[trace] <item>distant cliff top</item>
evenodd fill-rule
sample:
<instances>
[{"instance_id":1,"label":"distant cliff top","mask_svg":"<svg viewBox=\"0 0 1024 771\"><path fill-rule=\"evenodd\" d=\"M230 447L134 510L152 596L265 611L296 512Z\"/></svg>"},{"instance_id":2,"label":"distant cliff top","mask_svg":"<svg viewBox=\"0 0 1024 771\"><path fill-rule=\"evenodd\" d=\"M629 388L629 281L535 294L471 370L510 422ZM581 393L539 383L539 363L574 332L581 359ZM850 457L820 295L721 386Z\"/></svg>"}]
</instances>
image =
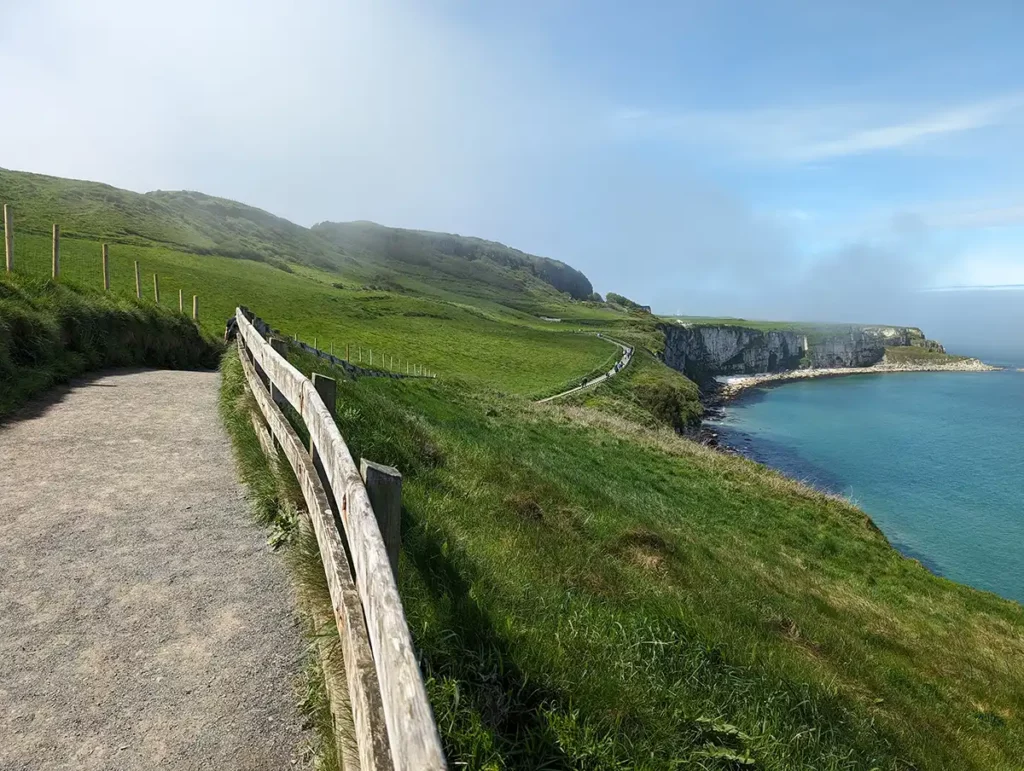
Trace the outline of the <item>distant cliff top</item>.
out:
<instances>
[{"instance_id":1,"label":"distant cliff top","mask_svg":"<svg viewBox=\"0 0 1024 771\"><path fill-rule=\"evenodd\" d=\"M705 326L712 327L731 326L764 331L783 331L809 335L833 335L854 331L878 334L883 337L895 336L904 333L913 338L925 339L923 331L917 327L897 325L871 324L852 324L828 322L813 322L754 320L732 317L666 316L660 316L663 322L689 326Z\"/></svg>"}]
</instances>

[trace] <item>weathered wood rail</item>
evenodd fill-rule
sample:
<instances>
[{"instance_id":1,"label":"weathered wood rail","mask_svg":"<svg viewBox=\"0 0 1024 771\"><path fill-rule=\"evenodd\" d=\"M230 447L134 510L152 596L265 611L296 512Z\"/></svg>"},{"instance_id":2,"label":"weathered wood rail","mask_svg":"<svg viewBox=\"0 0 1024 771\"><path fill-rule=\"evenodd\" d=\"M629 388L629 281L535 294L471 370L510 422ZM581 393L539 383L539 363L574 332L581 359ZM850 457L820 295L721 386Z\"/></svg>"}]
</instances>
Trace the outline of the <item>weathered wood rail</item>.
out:
<instances>
[{"instance_id":1,"label":"weathered wood rail","mask_svg":"<svg viewBox=\"0 0 1024 771\"><path fill-rule=\"evenodd\" d=\"M242 309L237 309L235 319L240 358L251 390L267 427L266 434L257 429L265 448L272 450L274 440L287 458L303 492L326 573L344 660L348 698L360 770L393 769L400 771L427 771L447 768L440 741L407 626L391 562L366 486L333 418L333 404L327 406L314 383L293 367L271 342L264 339ZM303 420L311 438L308 452L279 406L285 400ZM337 527L330 500L336 501L342 529Z\"/></svg>"}]
</instances>

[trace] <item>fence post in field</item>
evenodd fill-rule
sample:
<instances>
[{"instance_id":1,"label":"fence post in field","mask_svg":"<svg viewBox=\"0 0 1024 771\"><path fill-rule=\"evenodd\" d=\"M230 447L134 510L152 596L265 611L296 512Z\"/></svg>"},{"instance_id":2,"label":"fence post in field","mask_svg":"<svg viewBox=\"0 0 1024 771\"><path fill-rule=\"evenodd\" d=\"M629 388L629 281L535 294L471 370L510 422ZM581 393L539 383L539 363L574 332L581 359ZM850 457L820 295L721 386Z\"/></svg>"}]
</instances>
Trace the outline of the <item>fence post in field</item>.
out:
<instances>
[{"instance_id":1,"label":"fence post in field","mask_svg":"<svg viewBox=\"0 0 1024 771\"><path fill-rule=\"evenodd\" d=\"M334 356L334 345L333 341L331 341L330 346L330 352L331 356Z\"/></svg>"},{"instance_id":2,"label":"fence post in field","mask_svg":"<svg viewBox=\"0 0 1024 771\"><path fill-rule=\"evenodd\" d=\"M314 336L313 341L313 348L316 349L318 348L318 340L317 336Z\"/></svg>"},{"instance_id":3,"label":"fence post in field","mask_svg":"<svg viewBox=\"0 0 1024 771\"><path fill-rule=\"evenodd\" d=\"M346 352L345 359L346 361L350 361L350 344L346 343Z\"/></svg>"},{"instance_id":4,"label":"fence post in field","mask_svg":"<svg viewBox=\"0 0 1024 771\"><path fill-rule=\"evenodd\" d=\"M139 262L135 261L134 265L135 273L135 282L137 299L142 299L141 288L141 279Z\"/></svg>"},{"instance_id":5,"label":"fence post in field","mask_svg":"<svg viewBox=\"0 0 1024 771\"><path fill-rule=\"evenodd\" d=\"M275 337L271 337L268 341L271 347L284 358L287 359L287 350L288 344L285 339ZM287 404L287 400L274 384L271 379L269 383L272 398L275 403L279 405Z\"/></svg>"},{"instance_id":6,"label":"fence post in field","mask_svg":"<svg viewBox=\"0 0 1024 771\"><path fill-rule=\"evenodd\" d=\"M397 469L360 458L360 473L364 481L369 499L379 526L392 571L397 582L398 574L398 564L401 541L401 501L402 475Z\"/></svg>"},{"instance_id":7,"label":"fence post in field","mask_svg":"<svg viewBox=\"0 0 1024 771\"><path fill-rule=\"evenodd\" d=\"M192 309L192 316L193 320L198 322L199 318L199 305L198 296L194 294L193 298Z\"/></svg>"},{"instance_id":8,"label":"fence post in field","mask_svg":"<svg viewBox=\"0 0 1024 771\"><path fill-rule=\"evenodd\" d=\"M154 295L154 302L158 305L160 301L159 294L159 285L158 274L154 273L153 277Z\"/></svg>"},{"instance_id":9,"label":"fence post in field","mask_svg":"<svg viewBox=\"0 0 1024 771\"><path fill-rule=\"evenodd\" d=\"M102 244L101 253L103 280L103 287L105 291L109 291L110 287L109 268L109 263L108 244Z\"/></svg>"},{"instance_id":10,"label":"fence post in field","mask_svg":"<svg viewBox=\"0 0 1024 771\"><path fill-rule=\"evenodd\" d=\"M183 298L183 290L179 288L179 313L184 313Z\"/></svg>"},{"instance_id":11,"label":"fence post in field","mask_svg":"<svg viewBox=\"0 0 1024 771\"><path fill-rule=\"evenodd\" d=\"M5 242L6 271L10 273L13 269L13 261L14 257L13 250L13 223L10 208L8 204L4 204L3 209L4 220Z\"/></svg>"},{"instance_id":12,"label":"fence post in field","mask_svg":"<svg viewBox=\"0 0 1024 771\"><path fill-rule=\"evenodd\" d=\"M60 226L54 222L52 229L52 279L58 279L60 271Z\"/></svg>"},{"instance_id":13,"label":"fence post in field","mask_svg":"<svg viewBox=\"0 0 1024 771\"><path fill-rule=\"evenodd\" d=\"M314 372L311 379L314 387L324 402L331 416L334 417L335 411L337 388L336 380ZM318 471L322 472L319 456L311 435L310 439L309 450L315 466L318 466Z\"/></svg>"}]
</instances>

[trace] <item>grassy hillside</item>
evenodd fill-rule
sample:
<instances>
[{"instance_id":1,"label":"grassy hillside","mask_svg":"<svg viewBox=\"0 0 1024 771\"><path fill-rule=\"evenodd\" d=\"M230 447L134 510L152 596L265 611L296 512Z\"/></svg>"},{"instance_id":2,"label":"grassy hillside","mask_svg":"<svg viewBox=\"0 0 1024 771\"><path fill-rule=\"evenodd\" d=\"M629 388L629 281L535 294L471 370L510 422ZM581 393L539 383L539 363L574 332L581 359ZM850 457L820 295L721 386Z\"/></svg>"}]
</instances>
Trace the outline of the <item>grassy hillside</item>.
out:
<instances>
[{"instance_id":1,"label":"grassy hillside","mask_svg":"<svg viewBox=\"0 0 1024 771\"><path fill-rule=\"evenodd\" d=\"M563 292L582 299L592 292L589 280L581 273L560 262L530 255L494 242L445 234L387 228L369 223L325 223L311 230L252 206L195 192L159 191L141 194L103 184L0 169L0 200L13 206L16 233L46 235L54 222L60 224L66 235L123 244L164 246L179 251L260 261L288 271L289 262L338 273L337 281L439 296L443 299L485 300L519 307L532 314L565 306Z\"/></svg>"},{"instance_id":2,"label":"grassy hillside","mask_svg":"<svg viewBox=\"0 0 1024 771\"><path fill-rule=\"evenodd\" d=\"M885 352L885 362L897 364L901 363L926 365L941 364L949 364L968 360L968 357L947 354L943 352L931 350L915 346L899 346L897 347L886 347Z\"/></svg>"},{"instance_id":3,"label":"grassy hillside","mask_svg":"<svg viewBox=\"0 0 1024 771\"><path fill-rule=\"evenodd\" d=\"M83 236L116 243L143 245L155 244L198 253L215 253L227 256L279 263L290 261L330 268L341 264L344 259L337 247L327 243L306 229L253 207L197 193L161 191L141 194L94 182L65 179L0 169L0 200L13 206L16 233L47 234L56 221L67 236Z\"/></svg>"},{"instance_id":4,"label":"grassy hillside","mask_svg":"<svg viewBox=\"0 0 1024 771\"><path fill-rule=\"evenodd\" d=\"M147 366L184 369L216 367L222 347L216 340L202 334L193 323L182 315L125 297L78 289L48 281L19 276L0 275L0 418L35 394L85 372L108 367Z\"/></svg>"},{"instance_id":5,"label":"grassy hillside","mask_svg":"<svg viewBox=\"0 0 1024 771\"><path fill-rule=\"evenodd\" d=\"M630 365L616 376L591 389L574 394L561 403L589 407L649 427L667 427L680 432L691 431L699 426L703 411L696 384L658 360L648 351L637 347Z\"/></svg>"},{"instance_id":6,"label":"grassy hillside","mask_svg":"<svg viewBox=\"0 0 1024 771\"><path fill-rule=\"evenodd\" d=\"M313 226L313 231L348 252L364 255L372 260L412 267L461 280L498 282L506 292L517 293L539 281L580 300L588 298L594 292L590 282L582 273L559 261L528 254L502 244L481 239L448 234L385 227L372 222L324 223Z\"/></svg>"},{"instance_id":7,"label":"grassy hillside","mask_svg":"<svg viewBox=\"0 0 1024 771\"><path fill-rule=\"evenodd\" d=\"M896 552L862 512L840 499L819 494L762 467L599 410L576 406L534 406L517 398L498 398L439 381L371 381L339 381L339 424L354 454L397 466L403 473L403 543L399 585L451 766L475 769L979 769L1017 769L1024 752L1024 667L1024 611L1019 605L941 579ZM293 352L291 358L308 372L323 365ZM237 360L227 359L226 373L237 382ZM654 368L652 359L634 377Z\"/></svg>"},{"instance_id":8,"label":"grassy hillside","mask_svg":"<svg viewBox=\"0 0 1024 771\"><path fill-rule=\"evenodd\" d=\"M562 383L583 376L608 358L611 345L590 335L575 334L568 325L543 322L534 317L495 304L484 310L465 304L394 292L361 289L359 284L342 284L334 274L296 266L290 274L266 264L210 255L197 255L162 247L117 244L110 248L111 285L115 293L134 296L134 260L142 264L144 296L152 300L153 273L159 273L162 305L176 309L180 288L190 309L192 294L199 294L202 328L218 336L237 305L246 305L284 332L341 352L349 345L353 358L361 348L365 361L371 353L396 358L395 369L403 368L406 361L420 364L446 378L459 378L469 385L529 395L546 391L551 383ZM101 287L100 243L82 239L62 238L62 276L83 286ZM50 236L15 235L16 270L23 275L45 277L50 271Z\"/></svg>"}]
</instances>

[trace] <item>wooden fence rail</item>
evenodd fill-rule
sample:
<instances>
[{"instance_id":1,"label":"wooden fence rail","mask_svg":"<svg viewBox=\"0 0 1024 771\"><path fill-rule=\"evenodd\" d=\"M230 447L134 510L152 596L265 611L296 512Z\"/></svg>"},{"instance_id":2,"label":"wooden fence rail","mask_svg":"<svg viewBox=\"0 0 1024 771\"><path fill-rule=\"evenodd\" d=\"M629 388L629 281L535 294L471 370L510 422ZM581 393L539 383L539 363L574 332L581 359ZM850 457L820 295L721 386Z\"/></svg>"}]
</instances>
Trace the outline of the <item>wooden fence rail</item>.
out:
<instances>
[{"instance_id":1,"label":"wooden fence rail","mask_svg":"<svg viewBox=\"0 0 1024 771\"><path fill-rule=\"evenodd\" d=\"M263 338L242 309L237 309L235 318L240 355L250 388L272 435L288 459L304 493L327 577L345 663L348 692L361 770L394 768L399 771L427 771L446 768L439 737L412 645L388 552L364 482L332 416L333 406L325 404L316 387ZM287 400L305 423L317 461L316 465L274 399ZM325 488L333 494L342 526L339 533ZM317 468L321 468L324 477L322 486Z\"/></svg>"}]
</instances>

